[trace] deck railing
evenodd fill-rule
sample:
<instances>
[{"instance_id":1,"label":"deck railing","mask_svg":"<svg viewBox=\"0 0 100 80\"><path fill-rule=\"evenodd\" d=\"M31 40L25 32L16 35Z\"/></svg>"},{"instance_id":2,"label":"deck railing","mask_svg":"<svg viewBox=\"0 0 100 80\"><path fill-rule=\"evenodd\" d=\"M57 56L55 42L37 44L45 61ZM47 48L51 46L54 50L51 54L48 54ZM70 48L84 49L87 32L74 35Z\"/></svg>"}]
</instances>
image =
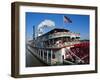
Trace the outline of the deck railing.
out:
<instances>
[{"instance_id":1,"label":"deck railing","mask_svg":"<svg viewBox=\"0 0 100 80\"><path fill-rule=\"evenodd\" d=\"M65 37L80 37L80 34L78 33L66 32L57 32L52 34L51 34L41 37L40 40L44 40L42 41L54 38Z\"/></svg>"}]
</instances>

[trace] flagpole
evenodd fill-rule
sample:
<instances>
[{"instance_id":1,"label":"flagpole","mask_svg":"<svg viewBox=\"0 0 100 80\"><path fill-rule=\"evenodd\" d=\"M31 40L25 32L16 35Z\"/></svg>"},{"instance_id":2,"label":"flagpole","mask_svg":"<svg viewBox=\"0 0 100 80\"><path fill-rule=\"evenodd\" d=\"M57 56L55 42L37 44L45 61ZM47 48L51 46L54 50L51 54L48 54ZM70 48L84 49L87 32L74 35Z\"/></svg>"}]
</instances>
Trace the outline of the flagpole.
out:
<instances>
[{"instance_id":1,"label":"flagpole","mask_svg":"<svg viewBox=\"0 0 100 80\"><path fill-rule=\"evenodd\" d=\"M62 27L64 30L64 14L63 17L63 21L62 19L63 23Z\"/></svg>"}]
</instances>

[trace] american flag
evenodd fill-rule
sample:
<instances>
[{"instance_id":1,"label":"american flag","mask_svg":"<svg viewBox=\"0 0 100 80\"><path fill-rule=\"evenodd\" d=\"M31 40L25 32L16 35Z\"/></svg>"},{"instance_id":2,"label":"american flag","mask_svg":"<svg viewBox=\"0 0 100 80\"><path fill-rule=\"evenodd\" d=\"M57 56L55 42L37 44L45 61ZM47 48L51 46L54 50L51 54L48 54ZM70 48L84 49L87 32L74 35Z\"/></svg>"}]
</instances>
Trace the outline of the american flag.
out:
<instances>
[{"instance_id":1,"label":"american flag","mask_svg":"<svg viewBox=\"0 0 100 80\"><path fill-rule=\"evenodd\" d=\"M72 21L70 20L71 19L65 16L63 16L63 19L65 23L72 23Z\"/></svg>"}]
</instances>

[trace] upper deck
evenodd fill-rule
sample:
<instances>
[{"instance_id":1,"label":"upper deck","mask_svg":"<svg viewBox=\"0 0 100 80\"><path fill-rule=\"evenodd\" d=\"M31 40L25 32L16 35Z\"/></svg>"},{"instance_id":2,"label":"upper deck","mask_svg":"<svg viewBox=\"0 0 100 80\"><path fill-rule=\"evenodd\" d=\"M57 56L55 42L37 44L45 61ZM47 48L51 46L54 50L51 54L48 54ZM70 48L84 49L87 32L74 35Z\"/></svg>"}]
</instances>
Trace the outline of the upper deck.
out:
<instances>
[{"instance_id":1,"label":"upper deck","mask_svg":"<svg viewBox=\"0 0 100 80\"><path fill-rule=\"evenodd\" d=\"M42 35L38 37L37 36L37 40L46 41L50 39L59 38L63 37L76 38L80 38L80 34L78 33L70 32L69 30L63 29L54 29L50 31L49 32Z\"/></svg>"}]
</instances>

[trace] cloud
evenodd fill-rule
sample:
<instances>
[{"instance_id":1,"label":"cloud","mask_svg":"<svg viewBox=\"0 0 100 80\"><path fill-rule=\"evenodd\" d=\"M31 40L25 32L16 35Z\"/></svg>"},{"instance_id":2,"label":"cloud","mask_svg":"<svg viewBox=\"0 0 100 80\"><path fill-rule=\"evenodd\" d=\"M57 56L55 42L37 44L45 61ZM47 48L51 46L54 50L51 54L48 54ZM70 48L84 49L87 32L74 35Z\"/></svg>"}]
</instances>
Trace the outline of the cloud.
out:
<instances>
[{"instance_id":1,"label":"cloud","mask_svg":"<svg viewBox=\"0 0 100 80\"><path fill-rule=\"evenodd\" d=\"M55 22L51 20L45 19L45 20L41 22L38 26L38 36L42 35L44 33L43 30L43 29L48 28L54 28L55 26Z\"/></svg>"},{"instance_id":2,"label":"cloud","mask_svg":"<svg viewBox=\"0 0 100 80\"><path fill-rule=\"evenodd\" d=\"M45 19L45 20L41 22L38 26L38 30L40 28L42 28L49 27L47 28L51 27L55 27L55 22L51 20Z\"/></svg>"}]
</instances>

